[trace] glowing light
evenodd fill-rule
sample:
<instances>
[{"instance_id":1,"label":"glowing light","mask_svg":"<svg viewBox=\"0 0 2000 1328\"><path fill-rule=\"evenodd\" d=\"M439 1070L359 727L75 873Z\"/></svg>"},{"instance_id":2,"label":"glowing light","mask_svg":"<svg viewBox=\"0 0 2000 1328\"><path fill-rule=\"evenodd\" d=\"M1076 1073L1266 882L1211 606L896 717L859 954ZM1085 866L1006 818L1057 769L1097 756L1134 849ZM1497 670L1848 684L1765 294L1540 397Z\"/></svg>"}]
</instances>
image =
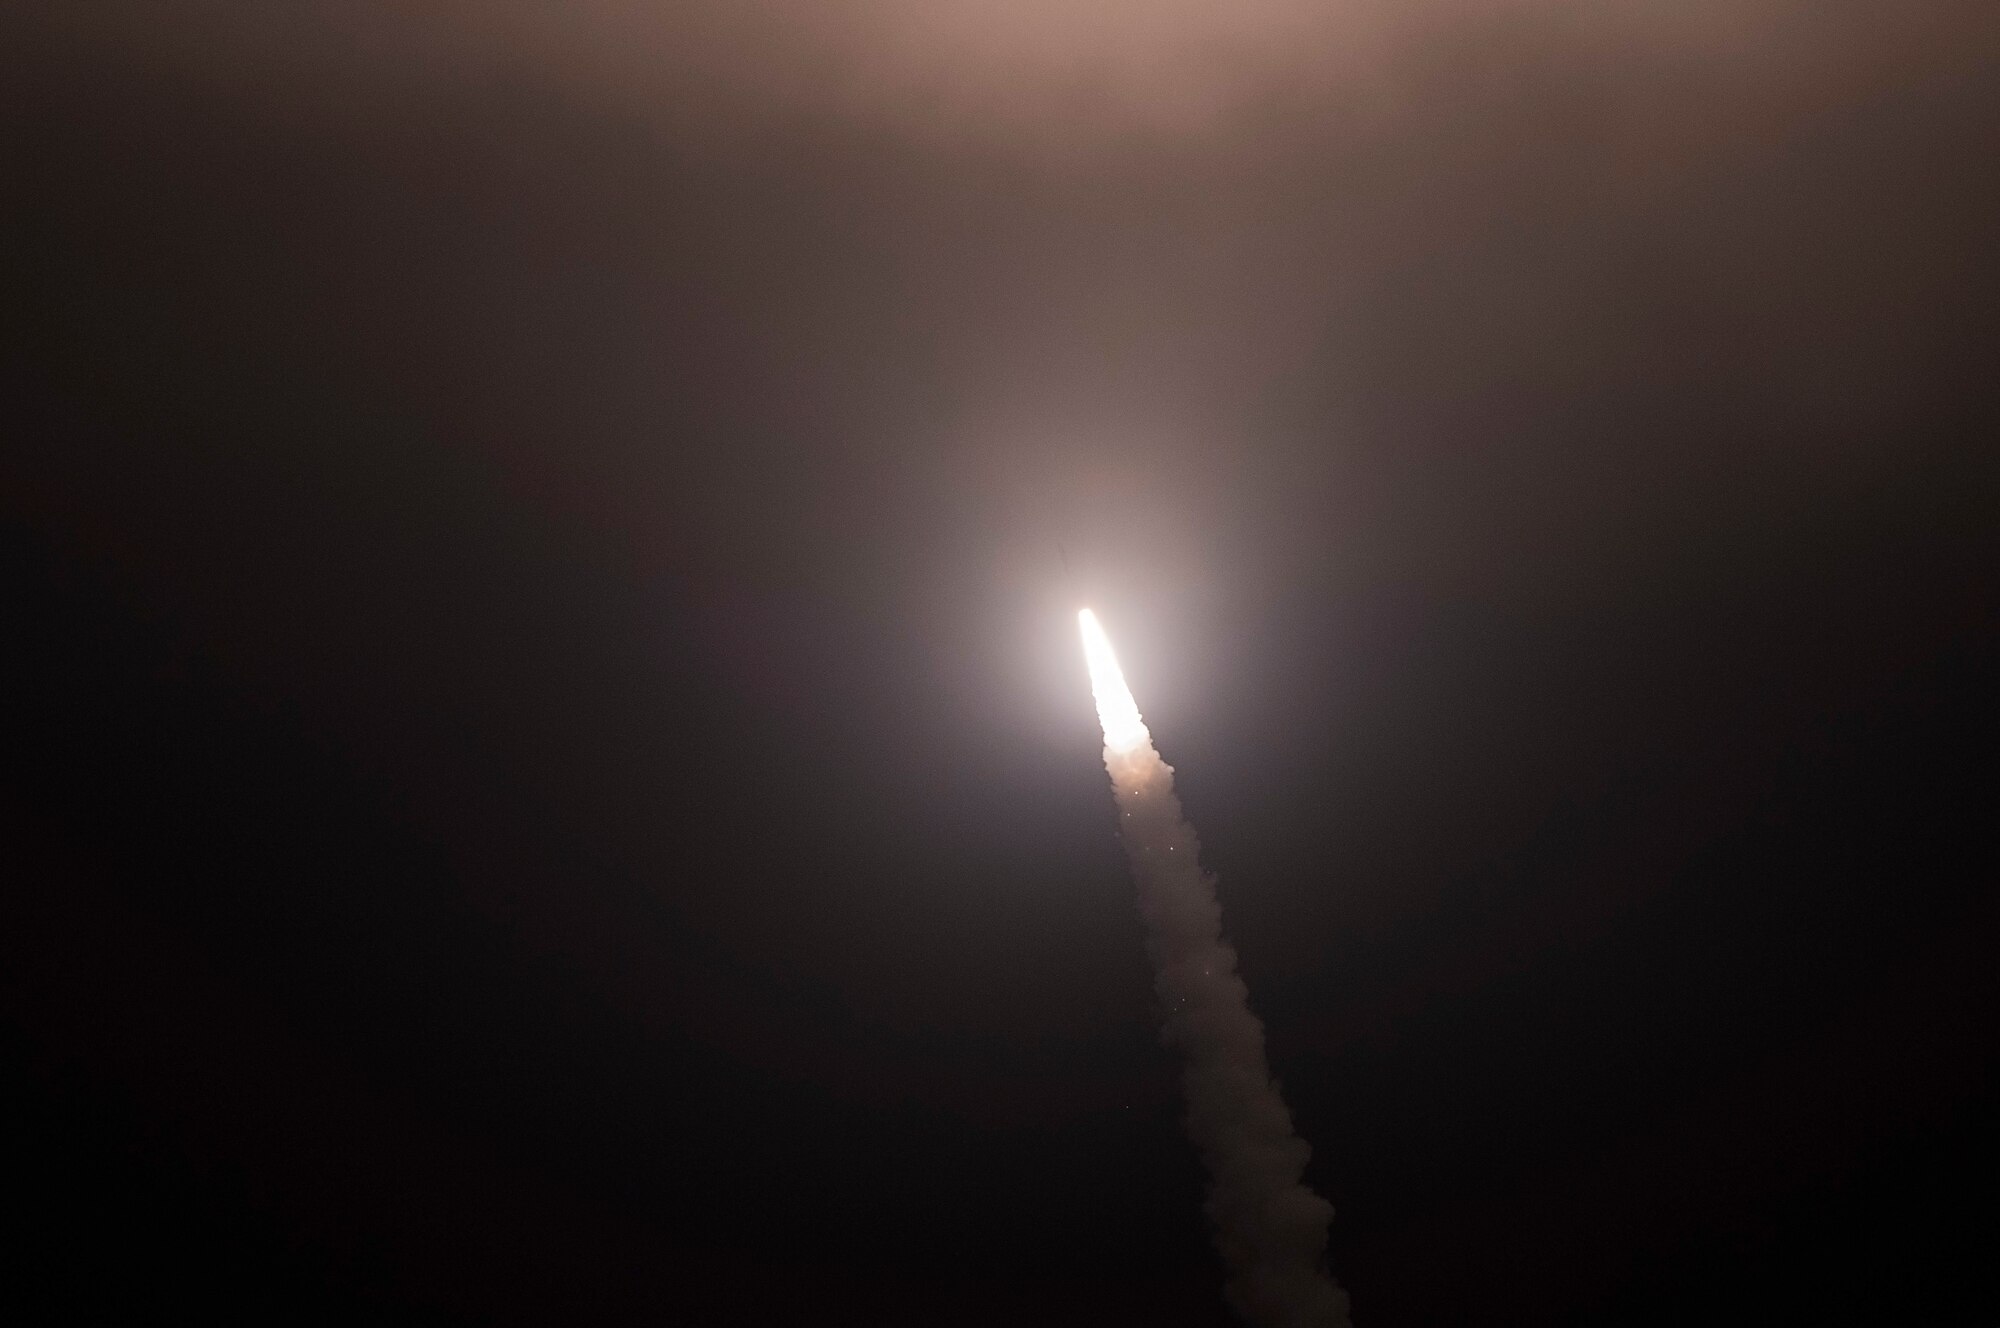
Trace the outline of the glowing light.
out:
<instances>
[{"instance_id":1,"label":"glowing light","mask_svg":"<svg viewBox=\"0 0 2000 1328\"><path fill-rule=\"evenodd\" d=\"M1090 609L1084 609L1078 614L1093 695L1107 747L1118 753L1130 752L1148 743L1150 736L1124 678L1108 638Z\"/></svg>"}]
</instances>

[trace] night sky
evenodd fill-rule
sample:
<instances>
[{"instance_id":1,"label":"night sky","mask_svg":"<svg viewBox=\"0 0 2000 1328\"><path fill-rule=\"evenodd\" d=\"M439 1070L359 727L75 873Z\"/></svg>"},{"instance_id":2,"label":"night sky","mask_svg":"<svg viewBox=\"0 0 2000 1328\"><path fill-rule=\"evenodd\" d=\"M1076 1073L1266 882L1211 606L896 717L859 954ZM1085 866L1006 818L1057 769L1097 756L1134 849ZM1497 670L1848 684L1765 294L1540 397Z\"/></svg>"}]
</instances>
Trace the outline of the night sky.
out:
<instances>
[{"instance_id":1,"label":"night sky","mask_svg":"<svg viewBox=\"0 0 2000 1328\"><path fill-rule=\"evenodd\" d=\"M10 1245L0 1304L25 1323L202 1316L288 1323L1226 1325L1075 633L1081 603L1102 615L1219 881L1225 920L1333 1221L1331 1260L1361 1326L2000 1323L1992 1125L2000 1108L1995 686L2000 658L2000 10L1967 0L1102 3L138 3L11 5L0 29L6 223L0 975Z\"/></svg>"}]
</instances>

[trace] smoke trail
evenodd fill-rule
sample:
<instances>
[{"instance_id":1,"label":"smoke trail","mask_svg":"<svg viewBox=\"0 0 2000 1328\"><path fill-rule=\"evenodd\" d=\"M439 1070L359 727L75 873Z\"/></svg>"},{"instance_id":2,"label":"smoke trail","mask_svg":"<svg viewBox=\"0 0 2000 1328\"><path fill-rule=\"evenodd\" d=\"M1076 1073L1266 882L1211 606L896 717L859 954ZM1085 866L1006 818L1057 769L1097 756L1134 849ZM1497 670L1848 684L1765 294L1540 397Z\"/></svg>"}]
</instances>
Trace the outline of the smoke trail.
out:
<instances>
[{"instance_id":1,"label":"smoke trail","mask_svg":"<svg viewBox=\"0 0 2000 1328\"><path fill-rule=\"evenodd\" d=\"M1135 876L1157 991L1165 1009L1164 1040L1182 1051L1188 1129L1212 1180L1206 1208L1229 1276L1228 1297L1239 1314L1261 1328L1334 1328L1350 1323L1347 1299L1322 1266L1332 1205L1301 1183L1310 1148L1300 1139L1266 1061L1262 1023L1249 1011L1247 989L1236 971L1236 952L1223 938L1214 882L1200 867L1198 842L1173 792L1172 769L1157 754L1105 636L1088 609L1080 617L1095 699L1106 741L1104 758L1121 814L1121 832Z\"/></svg>"}]
</instances>

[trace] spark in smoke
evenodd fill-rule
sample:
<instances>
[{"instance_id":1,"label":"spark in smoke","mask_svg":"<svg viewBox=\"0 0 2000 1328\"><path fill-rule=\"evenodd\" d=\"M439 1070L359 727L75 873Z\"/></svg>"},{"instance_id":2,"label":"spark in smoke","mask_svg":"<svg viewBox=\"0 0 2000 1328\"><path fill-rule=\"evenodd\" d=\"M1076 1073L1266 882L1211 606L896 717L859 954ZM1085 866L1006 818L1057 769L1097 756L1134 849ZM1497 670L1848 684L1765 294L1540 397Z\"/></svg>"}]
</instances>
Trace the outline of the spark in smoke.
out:
<instances>
[{"instance_id":1,"label":"spark in smoke","mask_svg":"<svg viewBox=\"0 0 2000 1328\"><path fill-rule=\"evenodd\" d=\"M1094 699L1105 738L1104 758L1121 814L1122 834L1136 879L1158 994L1165 1011L1164 1039L1182 1052L1188 1133L1203 1157L1211 1182L1206 1208L1229 1275L1228 1298L1245 1319L1264 1328L1336 1328L1349 1324L1347 1298L1323 1268L1331 1206L1301 1181L1310 1149L1295 1133L1288 1110L1267 1066L1262 1025L1251 1012L1233 948L1223 940L1213 880L1200 868L1198 842L1173 793L1172 768L1159 758L1108 640L1090 609L1079 615Z\"/></svg>"}]
</instances>

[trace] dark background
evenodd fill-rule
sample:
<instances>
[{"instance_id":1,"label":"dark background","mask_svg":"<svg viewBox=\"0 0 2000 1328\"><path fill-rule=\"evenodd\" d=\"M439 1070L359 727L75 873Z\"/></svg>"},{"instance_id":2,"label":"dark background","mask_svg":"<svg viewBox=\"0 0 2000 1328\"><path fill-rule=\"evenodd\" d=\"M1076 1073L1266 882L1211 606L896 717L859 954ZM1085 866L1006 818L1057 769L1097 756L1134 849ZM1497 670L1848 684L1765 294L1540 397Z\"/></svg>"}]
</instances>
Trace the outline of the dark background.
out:
<instances>
[{"instance_id":1,"label":"dark background","mask_svg":"<svg viewBox=\"0 0 2000 1328\"><path fill-rule=\"evenodd\" d=\"M28 5L6 21L8 427L0 468L7 615L0 962L11 1243L2 1296L31 1322L193 1310L282 1321L1215 1324L1224 1321L1073 634L1079 602L1103 615L1208 853L1272 1055L1336 1216L1331 1259L1362 1324L1994 1323L1995 1084L1996 334L2000 334L2000 24L1980 5L1405 6L1302 19L1295 5L1106 7L1104 31L1031 3L925 41L905 9L581 5L562 16L494 5Z\"/></svg>"}]
</instances>

